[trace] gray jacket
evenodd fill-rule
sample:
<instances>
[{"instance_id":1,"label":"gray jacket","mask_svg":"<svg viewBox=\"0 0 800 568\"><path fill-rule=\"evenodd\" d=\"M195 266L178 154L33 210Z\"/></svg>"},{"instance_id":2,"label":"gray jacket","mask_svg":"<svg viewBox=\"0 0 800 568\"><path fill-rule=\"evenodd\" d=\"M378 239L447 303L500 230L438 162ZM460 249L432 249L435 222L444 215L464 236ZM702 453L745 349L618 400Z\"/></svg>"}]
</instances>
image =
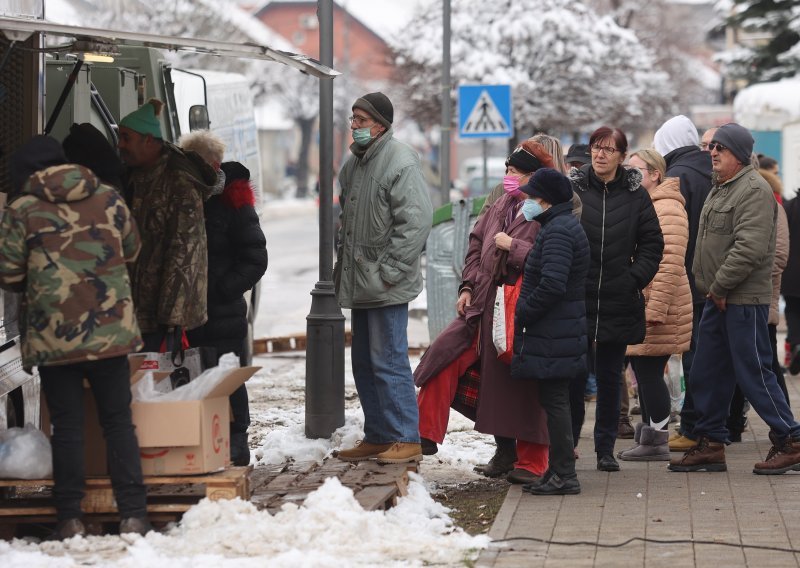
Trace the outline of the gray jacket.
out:
<instances>
[{"instance_id":1,"label":"gray jacket","mask_svg":"<svg viewBox=\"0 0 800 568\"><path fill-rule=\"evenodd\" d=\"M354 155L345 163L339 175L341 188L340 241L334 273L335 290L339 304L346 308L371 308L408 303L422 291L420 257L431 227L433 210L417 154L407 145L394 139L391 128L374 142L361 157Z\"/></svg>"},{"instance_id":2,"label":"gray jacket","mask_svg":"<svg viewBox=\"0 0 800 568\"><path fill-rule=\"evenodd\" d=\"M777 203L767 182L749 164L727 182L713 186L702 209L693 265L693 271L698 291L704 294L711 292L718 297L723 297L731 304L770 305L772 293L772 271L776 239Z\"/></svg>"}]
</instances>

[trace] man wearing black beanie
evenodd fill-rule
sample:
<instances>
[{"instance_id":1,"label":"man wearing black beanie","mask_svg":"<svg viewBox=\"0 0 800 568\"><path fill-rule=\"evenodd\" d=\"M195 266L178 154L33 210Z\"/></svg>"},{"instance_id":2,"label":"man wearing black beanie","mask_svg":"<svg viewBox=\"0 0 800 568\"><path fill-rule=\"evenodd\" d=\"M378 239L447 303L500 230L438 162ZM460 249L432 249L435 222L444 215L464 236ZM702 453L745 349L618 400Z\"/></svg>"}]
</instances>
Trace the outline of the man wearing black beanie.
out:
<instances>
[{"instance_id":1,"label":"man wearing black beanie","mask_svg":"<svg viewBox=\"0 0 800 568\"><path fill-rule=\"evenodd\" d=\"M393 105L385 94L377 92L363 95L354 102L350 119L353 142L350 148L353 155L344 164L339 175L341 187L340 203L342 208L334 278L337 300L342 307L352 309L353 344L352 348L353 374L365 417L363 440L355 447L337 452L340 459L353 462L375 459L380 463L401 463L419 461L422 457L416 396L408 355L408 305L422 290L420 259L432 222L432 206L416 152L393 137Z\"/></svg>"},{"instance_id":2,"label":"man wearing black beanie","mask_svg":"<svg viewBox=\"0 0 800 568\"><path fill-rule=\"evenodd\" d=\"M718 128L710 144L714 184L702 210L693 267L697 289L707 297L698 333L697 348L692 366L692 390L697 418L690 437L698 442L682 456L671 461L669 470L682 472L701 471L727 471L724 447L729 438L726 422L730 402L737 384L758 414L770 427L770 439L773 445L765 461L756 463L753 470L756 474L773 475L800 468L800 425L794 418L784 395L771 368L772 355L768 331L768 315L772 292L772 270L776 238L777 203L768 184L749 163L754 141L748 130L737 124L731 123Z\"/></svg>"}]
</instances>

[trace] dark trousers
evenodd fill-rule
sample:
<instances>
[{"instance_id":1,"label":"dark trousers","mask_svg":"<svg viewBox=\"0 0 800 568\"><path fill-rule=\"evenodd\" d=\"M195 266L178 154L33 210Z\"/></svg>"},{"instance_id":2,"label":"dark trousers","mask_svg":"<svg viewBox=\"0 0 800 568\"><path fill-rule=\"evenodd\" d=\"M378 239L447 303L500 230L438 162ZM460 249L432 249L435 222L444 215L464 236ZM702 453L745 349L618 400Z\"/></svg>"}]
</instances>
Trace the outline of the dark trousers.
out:
<instances>
[{"instance_id":1,"label":"dark trousers","mask_svg":"<svg viewBox=\"0 0 800 568\"><path fill-rule=\"evenodd\" d=\"M682 435L690 435L697 420L691 386L691 371L697 343L697 339L702 315L705 304L696 302L693 306L693 317L690 349L682 355L682 362L685 388L684 395L684 399L680 415L680 426L679 430Z\"/></svg>"},{"instance_id":2,"label":"dark trousers","mask_svg":"<svg viewBox=\"0 0 800 568\"><path fill-rule=\"evenodd\" d=\"M754 409L781 441L788 437L800 439L800 425L795 420L772 370L772 354L769 342L767 305L728 305L726 311L719 311L710 299L706 304L700 326L697 347L693 364L692 388L697 416L697 422L692 433L693 438L704 435L715 441L728 442L728 432L726 421L734 388L738 384Z\"/></svg>"},{"instance_id":3,"label":"dark trousers","mask_svg":"<svg viewBox=\"0 0 800 568\"><path fill-rule=\"evenodd\" d=\"M655 425L667 419L664 430L670 416L671 400L668 387L664 379L665 368L670 356L666 355L663 356L637 356L631 357L631 364L637 379L639 390L639 398L642 418L642 422L649 425L652 420Z\"/></svg>"},{"instance_id":4,"label":"dark trousers","mask_svg":"<svg viewBox=\"0 0 800 568\"><path fill-rule=\"evenodd\" d=\"M540 402L547 414L547 422L550 442L549 453L549 470L564 478L572 478L576 476L575 468L574 445L572 435L570 404L570 381L566 379L549 379L538 381Z\"/></svg>"},{"instance_id":5,"label":"dark trousers","mask_svg":"<svg viewBox=\"0 0 800 568\"><path fill-rule=\"evenodd\" d=\"M784 315L786 320L787 328L787 340L792 347L800 343L800 296L788 296L784 295L785 307Z\"/></svg>"},{"instance_id":6,"label":"dark trousers","mask_svg":"<svg viewBox=\"0 0 800 568\"><path fill-rule=\"evenodd\" d=\"M741 434L745 428L746 418L748 407L746 398L741 388L737 384L730 405L729 415L727 421L727 427L729 431ZM787 404L791 405L782 367L778 359L777 352L777 326L773 324L769 324L768 328L770 341L772 350L772 359L771 368L786 399Z\"/></svg>"},{"instance_id":7,"label":"dark trousers","mask_svg":"<svg viewBox=\"0 0 800 568\"><path fill-rule=\"evenodd\" d=\"M612 455L617 435L620 409L620 392L625 354L627 347L625 343L607 342L596 342L589 352L591 369L596 375L598 387L594 433L595 451L598 456Z\"/></svg>"},{"instance_id":8,"label":"dark trousers","mask_svg":"<svg viewBox=\"0 0 800 568\"><path fill-rule=\"evenodd\" d=\"M83 378L88 380L94 396L107 447L109 473L116 502L121 517L144 517L146 513L146 495L142 477L138 443L131 417L131 396L128 357L122 356L101 360L54 366L42 366L38 368L53 427L52 446L54 477L54 496L59 520L82 517L81 501L85 494Z\"/></svg>"}]
</instances>

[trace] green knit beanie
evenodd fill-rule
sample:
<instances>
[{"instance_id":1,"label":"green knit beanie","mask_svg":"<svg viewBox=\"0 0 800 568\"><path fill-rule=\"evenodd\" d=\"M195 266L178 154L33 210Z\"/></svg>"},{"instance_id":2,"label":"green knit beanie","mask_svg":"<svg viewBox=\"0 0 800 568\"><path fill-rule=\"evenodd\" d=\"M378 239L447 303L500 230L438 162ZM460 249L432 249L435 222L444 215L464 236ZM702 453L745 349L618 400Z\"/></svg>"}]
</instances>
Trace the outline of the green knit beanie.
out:
<instances>
[{"instance_id":1,"label":"green knit beanie","mask_svg":"<svg viewBox=\"0 0 800 568\"><path fill-rule=\"evenodd\" d=\"M158 139L162 138L160 123L156 115L156 111L153 104L149 101L123 118L120 123L120 127L125 127L143 135L150 135Z\"/></svg>"}]
</instances>

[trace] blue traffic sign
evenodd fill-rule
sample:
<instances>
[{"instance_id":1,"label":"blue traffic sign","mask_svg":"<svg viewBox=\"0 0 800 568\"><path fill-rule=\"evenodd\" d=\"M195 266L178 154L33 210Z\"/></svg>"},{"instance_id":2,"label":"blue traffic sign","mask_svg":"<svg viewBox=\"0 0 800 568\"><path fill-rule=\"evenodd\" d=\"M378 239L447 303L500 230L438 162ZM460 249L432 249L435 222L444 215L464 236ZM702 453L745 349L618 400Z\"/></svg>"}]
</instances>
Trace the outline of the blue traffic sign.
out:
<instances>
[{"instance_id":1,"label":"blue traffic sign","mask_svg":"<svg viewBox=\"0 0 800 568\"><path fill-rule=\"evenodd\" d=\"M459 137L464 138L510 138L513 134L511 85L466 85L459 87L458 95L459 101Z\"/></svg>"}]
</instances>

